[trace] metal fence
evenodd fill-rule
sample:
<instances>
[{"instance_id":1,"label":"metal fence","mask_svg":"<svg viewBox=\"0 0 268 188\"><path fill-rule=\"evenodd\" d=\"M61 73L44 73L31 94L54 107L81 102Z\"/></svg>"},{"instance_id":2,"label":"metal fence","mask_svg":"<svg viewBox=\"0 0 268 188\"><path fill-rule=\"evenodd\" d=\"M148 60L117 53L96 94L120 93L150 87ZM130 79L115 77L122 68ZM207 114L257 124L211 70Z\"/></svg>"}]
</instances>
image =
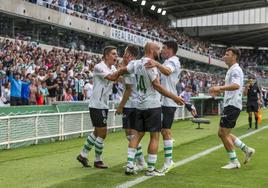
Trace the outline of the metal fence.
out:
<instances>
[{"instance_id":1,"label":"metal fence","mask_svg":"<svg viewBox=\"0 0 268 188\"><path fill-rule=\"evenodd\" d=\"M40 143L49 142L57 140L63 140L67 139L71 137L81 137L85 134L93 131L93 128L88 111L81 111L79 112L66 112L58 113L36 114L28 115L6 116L0 117L0 149L6 149L15 148L23 146L27 146ZM111 110L109 110L108 117L107 126L110 131L115 131L122 128L122 115L116 115L114 109ZM175 120L183 119L191 117L188 111L186 111L184 107L179 107L175 113Z\"/></svg>"}]
</instances>

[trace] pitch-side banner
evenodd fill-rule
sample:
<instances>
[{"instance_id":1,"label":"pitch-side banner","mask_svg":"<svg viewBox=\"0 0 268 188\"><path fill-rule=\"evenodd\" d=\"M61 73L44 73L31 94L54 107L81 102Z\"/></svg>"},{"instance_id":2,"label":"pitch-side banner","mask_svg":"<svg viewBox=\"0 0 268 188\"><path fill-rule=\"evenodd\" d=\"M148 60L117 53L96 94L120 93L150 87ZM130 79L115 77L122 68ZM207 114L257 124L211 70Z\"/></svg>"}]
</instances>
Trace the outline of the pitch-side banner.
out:
<instances>
[{"instance_id":1,"label":"pitch-side banner","mask_svg":"<svg viewBox=\"0 0 268 188\"><path fill-rule=\"evenodd\" d=\"M111 38L118 40L123 42L130 43L140 46L144 47L143 46L147 43L145 42L151 41L153 41L149 39L142 36L136 35L129 32L120 30L115 28L111 28Z\"/></svg>"}]
</instances>

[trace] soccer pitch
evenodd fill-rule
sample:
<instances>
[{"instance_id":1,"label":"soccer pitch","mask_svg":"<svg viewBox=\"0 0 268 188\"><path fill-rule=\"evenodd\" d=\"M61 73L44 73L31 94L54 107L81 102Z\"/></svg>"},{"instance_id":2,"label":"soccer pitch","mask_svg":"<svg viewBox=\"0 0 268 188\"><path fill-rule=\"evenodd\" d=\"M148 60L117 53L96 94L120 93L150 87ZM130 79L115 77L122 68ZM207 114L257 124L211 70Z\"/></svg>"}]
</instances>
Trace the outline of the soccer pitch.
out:
<instances>
[{"instance_id":1,"label":"soccer pitch","mask_svg":"<svg viewBox=\"0 0 268 188\"><path fill-rule=\"evenodd\" d=\"M84 143L85 138L74 139L10 150L0 151L0 188L27 187L114 187L136 179L144 175L143 171L135 176L125 176L123 167L126 163L127 153L127 142L123 131L114 133L110 133L105 141L104 154L103 154L105 163L109 165L110 169L104 170L89 168L82 168L75 158L79 153ZM245 143L256 149L256 153L250 163L246 165L242 165L241 169L233 170L224 170L220 168L228 162L228 157L223 148L173 169L163 177L153 177L133 187L184 187L210 187L239 187L247 188L268 187L268 160L265 159L268 154L268 128L261 131L244 139ZM174 144L173 157L174 162L178 162L205 150L217 146L221 143L217 136L217 132L219 120L219 116L210 116L211 125L201 125L204 129L200 130L196 130L196 125L188 120L180 121L173 123L173 136L175 140ZM237 127L232 131L237 135L243 135L253 131L247 129L247 114L242 112L237 123ZM159 149L161 150L158 156L157 167L160 168L163 163L163 147L161 139ZM261 128L268 124L268 110L263 110L263 120ZM146 154L148 139L148 134L142 142L143 146L143 152ZM240 161L242 163L244 158L242 151L236 150ZM89 159L91 166L94 159L94 150L90 154Z\"/></svg>"}]
</instances>

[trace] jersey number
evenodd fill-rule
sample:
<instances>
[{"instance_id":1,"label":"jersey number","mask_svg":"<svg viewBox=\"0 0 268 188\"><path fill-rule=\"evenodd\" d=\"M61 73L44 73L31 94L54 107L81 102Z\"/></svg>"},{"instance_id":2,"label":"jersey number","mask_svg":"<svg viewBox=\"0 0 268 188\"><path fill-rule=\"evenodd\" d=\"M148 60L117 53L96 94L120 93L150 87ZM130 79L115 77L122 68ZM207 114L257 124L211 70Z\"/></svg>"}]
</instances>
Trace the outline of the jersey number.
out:
<instances>
[{"instance_id":1,"label":"jersey number","mask_svg":"<svg viewBox=\"0 0 268 188\"><path fill-rule=\"evenodd\" d=\"M140 75L139 79L137 79L137 84L138 82L137 86L137 90L140 91L144 91L142 92L146 93L146 89L144 80L144 76L142 75ZM137 78L137 76L135 77Z\"/></svg>"}]
</instances>

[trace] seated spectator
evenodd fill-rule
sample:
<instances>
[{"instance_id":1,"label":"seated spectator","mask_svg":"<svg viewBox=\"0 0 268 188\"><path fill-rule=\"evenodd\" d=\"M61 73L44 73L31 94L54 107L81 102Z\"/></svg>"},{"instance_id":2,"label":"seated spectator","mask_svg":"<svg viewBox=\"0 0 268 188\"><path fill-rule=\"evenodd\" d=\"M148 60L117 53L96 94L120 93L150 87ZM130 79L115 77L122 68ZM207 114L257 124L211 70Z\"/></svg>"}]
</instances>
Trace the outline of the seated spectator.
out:
<instances>
[{"instance_id":1,"label":"seated spectator","mask_svg":"<svg viewBox=\"0 0 268 188\"><path fill-rule=\"evenodd\" d=\"M185 106L188 111L191 112L191 113L194 118L198 118L198 117L196 109L194 105L190 103L190 98L192 95L192 86L190 85L188 85L185 90L186 91L184 91L179 95L183 98L185 102Z\"/></svg>"}]
</instances>

